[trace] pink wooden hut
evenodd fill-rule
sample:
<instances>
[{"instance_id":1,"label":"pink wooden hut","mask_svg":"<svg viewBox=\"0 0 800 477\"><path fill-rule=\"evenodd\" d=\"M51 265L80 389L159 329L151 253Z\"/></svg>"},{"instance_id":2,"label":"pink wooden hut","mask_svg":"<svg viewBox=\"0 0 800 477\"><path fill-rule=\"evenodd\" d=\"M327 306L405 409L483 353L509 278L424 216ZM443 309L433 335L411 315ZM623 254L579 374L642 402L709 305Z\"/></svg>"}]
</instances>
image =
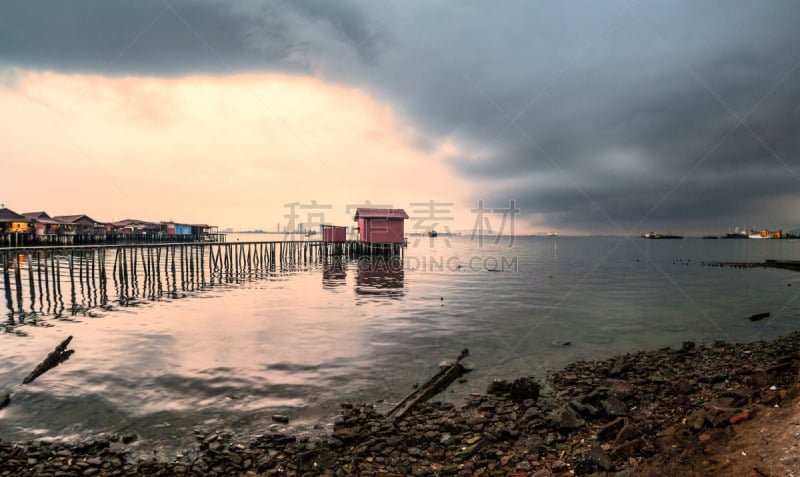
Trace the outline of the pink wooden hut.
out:
<instances>
[{"instance_id":1,"label":"pink wooden hut","mask_svg":"<svg viewBox=\"0 0 800 477\"><path fill-rule=\"evenodd\" d=\"M330 243L346 242L346 227L342 226L326 225L321 225L323 242Z\"/></svg>"},{"instance_id":2,"label":"pink wooden hut","mask_svg":"<svg viewBox=\"0 0 800 477\"><path fill-rule=\"evenodd\" d=\"M354 217L358 224L359 236L360 241L369 243L400 244L404 243L404 220L410 218L403 209L386 209L358 208Z\"/></svg>"}]
</instances>

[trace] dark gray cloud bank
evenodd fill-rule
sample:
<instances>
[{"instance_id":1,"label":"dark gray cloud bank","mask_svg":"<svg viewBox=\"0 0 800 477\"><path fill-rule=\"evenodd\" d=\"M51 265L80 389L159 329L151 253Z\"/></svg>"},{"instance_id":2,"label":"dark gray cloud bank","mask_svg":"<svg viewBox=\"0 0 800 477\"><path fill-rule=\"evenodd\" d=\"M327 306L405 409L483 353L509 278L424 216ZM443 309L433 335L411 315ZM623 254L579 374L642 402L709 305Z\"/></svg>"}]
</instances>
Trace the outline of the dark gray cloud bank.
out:
<instances>
[{"instance_id":1,"label":"dark gray cloud bank","mask_svg":"<svg viewBox=\"0 0 800 477\"><path fill-rule=\"evenodd\" d=\"M453 170L483 185L472 194L497 207L511 199L543 229L578 229L590 233L637 233L651 229L678 232L722 232L735 223L788 229L800 226L800 27L800 4L793 1L739 2L734 1L474 2L457 0L436 2L308 1L186 1L35 0L0 2L0 69L27 68L120 75L135 74L174 76L195 73L230 74L246 71L279 71L309 75L363 88L390 104L418 131L418 147L425 148L449 137L467 146L461 156L450 158Z\"/></svg>"}]
</instances>

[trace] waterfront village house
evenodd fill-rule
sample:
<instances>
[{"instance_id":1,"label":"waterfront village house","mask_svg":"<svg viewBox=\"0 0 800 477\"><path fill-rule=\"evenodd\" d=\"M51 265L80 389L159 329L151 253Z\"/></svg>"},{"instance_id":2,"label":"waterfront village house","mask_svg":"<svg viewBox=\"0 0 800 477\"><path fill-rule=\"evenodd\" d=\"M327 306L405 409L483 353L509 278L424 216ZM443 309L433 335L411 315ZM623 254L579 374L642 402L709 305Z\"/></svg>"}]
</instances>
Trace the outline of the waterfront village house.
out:
<instances>
[{"instance_id":1,"label":"waterfront village house","mask_svg":"<svg viewBox=\"0 0 800 477\"><path fill-rule=\"evenodd\" d=\"M42 211L40 212L30 212L22 214L29 222L33 228L37 238L41 238L51 236L56 236L61 228L65 227L64 223L51 217L46 212Z\"/></svg>"},{"instance_id":2,"label":"waterfront village house","mask_svg":"<svg viewBox=\"0 0 800 477\"><path fill-rule=\"evenodd\" d=\"M144 236L151 237L157 235L160 229L159 224L149 222L137 219L124 219L126 220L117 221L110 224L114 233L126 237L140 237Z\"/></svg>"},{"instance_id":3,"label":"waterfront village house","mask_svg":"<svg viewBox=\"0 0 800 477\"><path fill-rule=\"evenodd\" d=\"M342 226L326 225L321 225L323 242L329 243L346 242L346 227Z\"/></svg>"},{"instance_id":4,"label":"waterfront village house","mask_svg":"<svg viewBox=\"0 0 800 477\"><path fill-rule=\"evenodd\" d=\"M99 233L104 233L105 229L104 224L93 219L86 215L70 215L66 216L57 216L52 218L58 221L68 225L69 234L76 235L93 235Z\"/></svg>"},{"instance_id":5,"label":"waterfront village house","mask_svg":"<svg viewBox=\"0 0 800 477\"><path fill-rule=\"evenodd\" d=\"M217 227L204 224L190 224L191 230L191 235L198 237L203 236L207 236L215 232L212 231Z\"/></svg>"},{"instance_id":6,"label":"waterfront village house","mask_svg":"<svg viewBox=\"0 0 800 477\"><path fill-rule=\"evenodd\" d=\"M358 224L359 240L363 242L391 244L400 244L404 242L404 221L409 217L403 209L386 209L358 208L354 217Z\"/></svg>"},{"instance_id":7,"label":"waterfront village house","mask_svg":"<svg viewBox=\"0 0 800 477\"><path fill-rule=\"evenodd\" d=\"M0 234L25 233L29 233L29 226L28 219L24 216L13 211L7 208L0 208Z\"/></svg>"},{"instance_id":8,"label":"waterfront village house","mask_svg":"<svg viewBox=\"0 0 800 477\"><path fill-rule=\"evenodd\" d=\"M180 224L173 222L167 222L162 224L165 228L166 235L171 236L188 236L192 234L192 226L187 224Z\"/></svg>"}]
</instances>

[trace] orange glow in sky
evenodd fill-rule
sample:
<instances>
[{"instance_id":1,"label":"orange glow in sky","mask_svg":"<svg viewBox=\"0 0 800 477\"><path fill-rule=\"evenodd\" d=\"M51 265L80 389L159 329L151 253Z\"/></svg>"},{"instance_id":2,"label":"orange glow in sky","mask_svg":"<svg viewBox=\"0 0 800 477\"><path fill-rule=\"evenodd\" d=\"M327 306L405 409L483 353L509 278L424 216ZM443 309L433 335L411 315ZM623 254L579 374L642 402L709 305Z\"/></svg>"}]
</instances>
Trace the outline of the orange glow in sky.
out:
<instances>
[{"instance_id":1,"label":"orange glow in sky","mask_svg":"<svg viewBox=\"0 0 800 477\"><path fill-rule=\"evenodd\" d=\"M448 141L425 151L415 145L413 125L404 124L390 108L357 89L328 84L316 79L278 74L248 74L223 77L199 76L172 78L75 75L47 72L17 71L13 85L0 86L0 154L4 179L1 202L18 213L43 210L53 215L85 213L102 222L130 218L212 224L225 228L274 230L278 223L287 223L285 204L291 202L329 204L332 209L311 211L324 213L326 222L352 224L345 206L369 201L406 209L412 216L410 202L453 202L449 216L456 220L446 223L454 230L473 226L467 196L477 187L448 170L446 159L459 152L459 145Z\"/></svg>"}]
</instances>

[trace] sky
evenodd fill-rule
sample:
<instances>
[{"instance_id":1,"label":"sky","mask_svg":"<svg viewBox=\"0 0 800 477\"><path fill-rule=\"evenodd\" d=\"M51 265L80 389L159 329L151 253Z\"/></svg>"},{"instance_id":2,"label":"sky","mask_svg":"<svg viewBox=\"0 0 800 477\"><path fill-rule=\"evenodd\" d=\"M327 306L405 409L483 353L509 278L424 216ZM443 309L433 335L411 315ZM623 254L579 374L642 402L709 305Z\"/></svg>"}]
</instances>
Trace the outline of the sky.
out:
<instances>
[{"instance_id":1,"label":"sky","mask_svg":"<svg viewBox=\"0 0 800 477\"><path fill-rule=\"evenodd\" d=\"M498 230L503 217L514 217L512 233L536 233L637 235L649 231L689 234L725 233L732 225L790 230L800 226L800 7L795 1L502 1L371 1L73 0L33 0L0 2L0 203L18 212L46 210L52 216L85 213L102 222L130 218L214 224L223 228L272 230L291 221L351 224L354 205L403 207L412 217L406 229L470 230L480 223Z\"/></svg>"}]
</instances>

